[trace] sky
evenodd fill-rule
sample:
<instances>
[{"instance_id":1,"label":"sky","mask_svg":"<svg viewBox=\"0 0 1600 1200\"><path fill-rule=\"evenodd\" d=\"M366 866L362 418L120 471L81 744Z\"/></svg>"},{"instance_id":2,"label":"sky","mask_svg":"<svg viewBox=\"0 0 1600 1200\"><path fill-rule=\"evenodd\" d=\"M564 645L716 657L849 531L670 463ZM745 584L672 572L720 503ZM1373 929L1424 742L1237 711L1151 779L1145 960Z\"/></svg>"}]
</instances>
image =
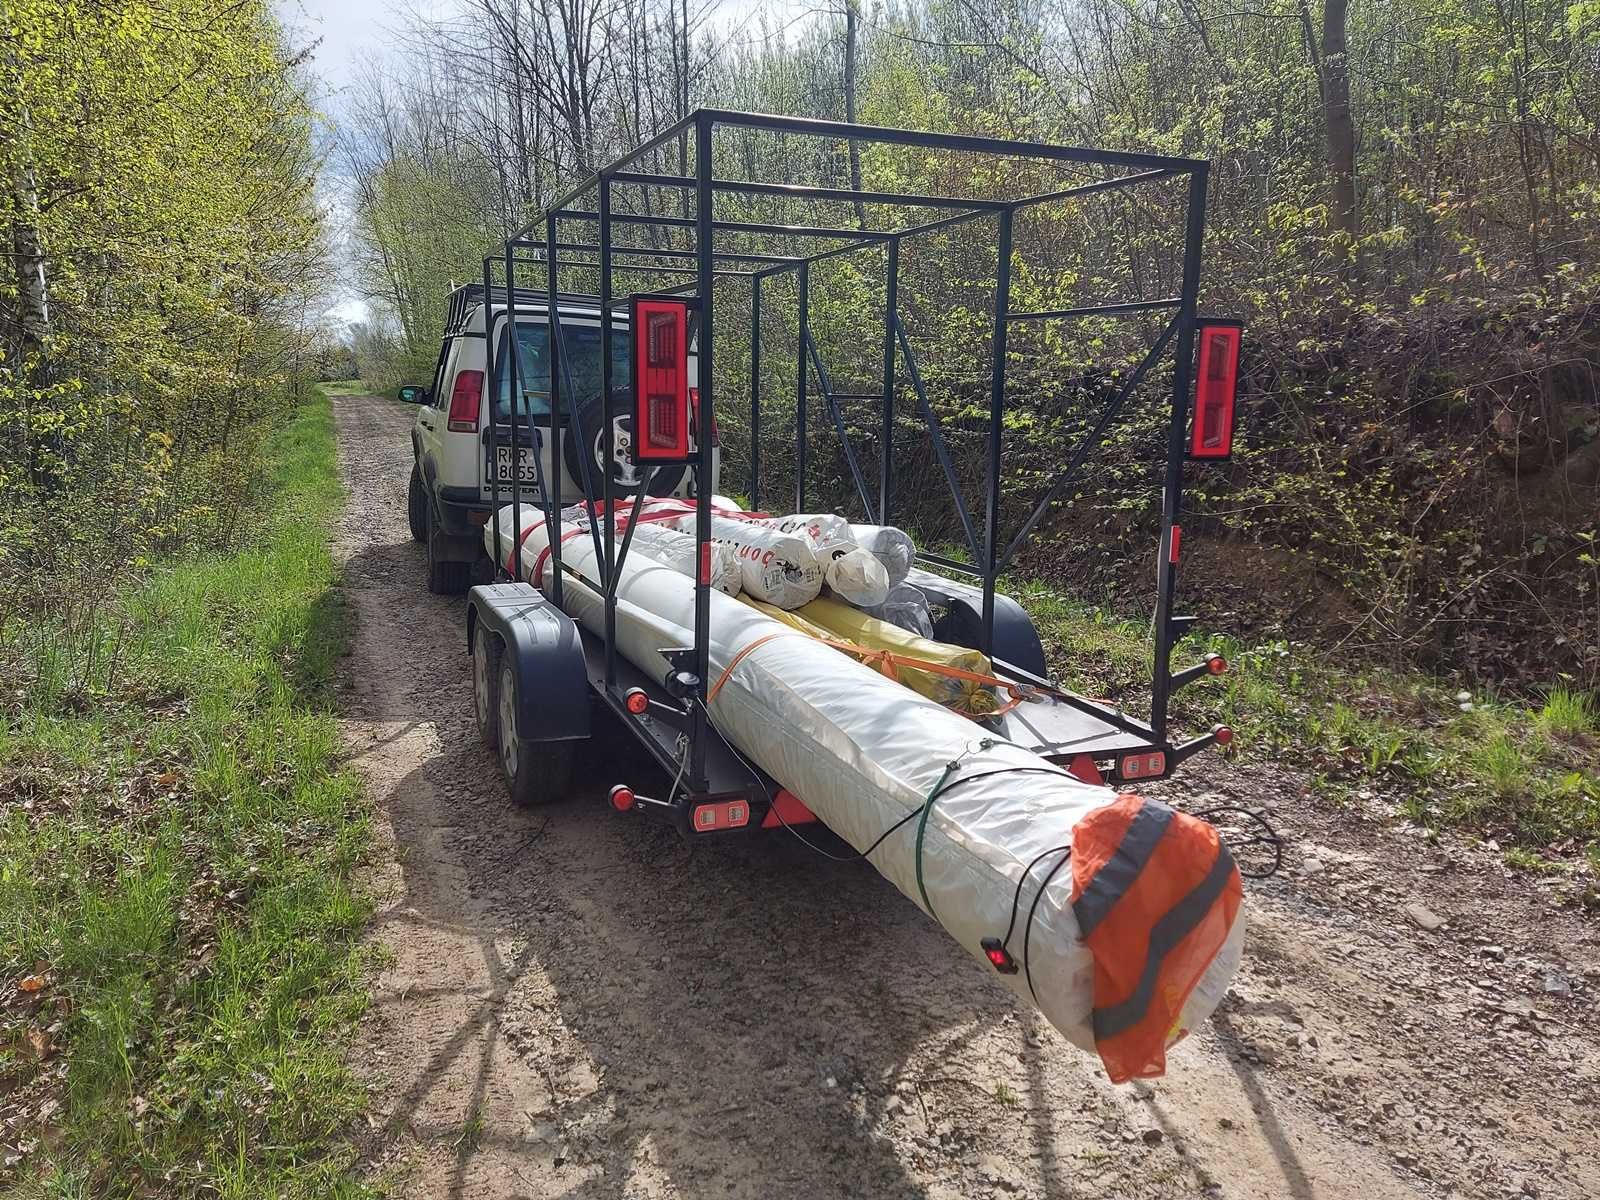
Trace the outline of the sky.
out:
<instances>
[{"instance_id":1,"label":"sky","mask_svg":"<svg viewBox=\"0 0 1600 1200\"><path fill-rule=\"evenodd\" d=\"M279 17L291 34L290 43L296 50L316 41L310 68L324 84L320 106L335 124L342 116L342 94L350 87L364 63L381 60L394 44L397 32L413 14L440 16L460 8L460 0L273 0ZM777 17L780 27L804 20L807 14L825 6L821 0L721 0L716 20L742 21L763 9ZM370 318L369 306L348 284L337 288L322 316L331 324L341 326ZM323 202L329 207L339 254L343 257L349 209L341 179L329 171L322 181Z\"/></svg>"}]
</instances>

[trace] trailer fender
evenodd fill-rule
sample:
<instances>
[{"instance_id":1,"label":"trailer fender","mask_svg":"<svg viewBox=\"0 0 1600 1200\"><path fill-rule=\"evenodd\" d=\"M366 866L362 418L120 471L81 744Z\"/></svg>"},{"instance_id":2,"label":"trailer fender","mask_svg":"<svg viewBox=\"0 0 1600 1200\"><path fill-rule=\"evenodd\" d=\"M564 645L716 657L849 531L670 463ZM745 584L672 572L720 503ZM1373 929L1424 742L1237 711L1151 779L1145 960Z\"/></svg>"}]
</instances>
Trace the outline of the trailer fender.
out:
<instances>
[{"instance_id":1,"label":"trailer fender","mask_svg":"<svg viewBox=\"0 0 1600 1200\"><path fill-rule=\"evenodd\" d=\"M982 649L982 589L973 585L948 579L918 567L912 567L906 581L921 590L930 603L947 609L934 626L934 639L952 644ZM994 645L988 649L992 657L1040 677L1048 677L1048 671L1041 641L1027 611L1013 599L996 591L994 598Z\"/></svg>"},{"instance_id":2,"label":"trailer fender","mask_svg":"<svg viewBox=\"0 0 1600 1200\"><path fill-rule=\"evenodd\" d=\"M519 702L516 718L518 736L532 741L574 740L591 736L588 678L579 630L575 622L528 583L498 583L472 587L468 595L467 650L471 654L477 637L490 633L499 636L503 654L515 656Z\"/></svg>"}]
</instances>

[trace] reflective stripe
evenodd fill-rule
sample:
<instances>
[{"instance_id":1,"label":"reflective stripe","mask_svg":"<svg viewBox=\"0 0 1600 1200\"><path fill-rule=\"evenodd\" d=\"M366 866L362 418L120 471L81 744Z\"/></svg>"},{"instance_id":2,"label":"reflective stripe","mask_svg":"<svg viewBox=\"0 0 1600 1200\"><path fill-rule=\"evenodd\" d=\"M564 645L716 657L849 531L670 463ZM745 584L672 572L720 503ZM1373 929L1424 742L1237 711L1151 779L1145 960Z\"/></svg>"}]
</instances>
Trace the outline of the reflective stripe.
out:
<instances>
[{"instance_id":1,"label":"reflective stripe","mask_svg":"<svg viewBox=\"0 0 1600 1200\"><path fill-rule=\"evenodd\" d=\"M1185 896L1152 927L1144 967L1138 986L1126 1000L1108 1008L1096 1008L1093 1013L1093 1028L1096 1041L1112 1038L1137 1025L1145 1016L1165 957L1204 919L1223 891L1234 872L1234 863L1226 847L1219 842L1217 855L1211 869L1199 885Z\"/></svg>"},{"instance_id":2,"label":"reflective stripe","mask_svg":"<svg viewBox=\"0 0 1600 1200\"><path fill-rule=\"evenodd\" d=\"M1149 860L1175 814L1171 808L1157 801L1144 800L1139 811L1130 822L1114 854L1101 867L1073 904L1081 938L1086 939L1107 916L1135 881Z\"/></svg>"}]
</instances>

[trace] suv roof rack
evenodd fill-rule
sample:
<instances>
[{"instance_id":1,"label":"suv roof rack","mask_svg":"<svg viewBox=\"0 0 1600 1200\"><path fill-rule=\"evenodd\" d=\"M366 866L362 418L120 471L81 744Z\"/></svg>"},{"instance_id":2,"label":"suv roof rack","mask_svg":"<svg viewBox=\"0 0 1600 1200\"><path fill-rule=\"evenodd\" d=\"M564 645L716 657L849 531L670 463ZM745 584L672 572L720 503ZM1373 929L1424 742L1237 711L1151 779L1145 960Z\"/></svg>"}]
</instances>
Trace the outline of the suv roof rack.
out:
<instances>
[{"instance_id":1,"label":"suv roof rack","mask_svg":"<svg viewBox=\"0 0 1600 1200\"><path fill-rule=\"evenodd\" d=\"M446 331L454 331L464 325L473 309L485 303L486 288L480 281L455 286L450 294L446 314ZM517 287L515 291L515 302L518 309L531 315L547 311L549 295L546 290ZM577 292L562 292L557 295L557 305L593 310L598 315L600 299L597 295ZM508 303L507 290L502 284L487 289L490 308L504 308ZM614 311L614 319L619 316L626 320L626 308Z\"/></svg>"}]
</instances>

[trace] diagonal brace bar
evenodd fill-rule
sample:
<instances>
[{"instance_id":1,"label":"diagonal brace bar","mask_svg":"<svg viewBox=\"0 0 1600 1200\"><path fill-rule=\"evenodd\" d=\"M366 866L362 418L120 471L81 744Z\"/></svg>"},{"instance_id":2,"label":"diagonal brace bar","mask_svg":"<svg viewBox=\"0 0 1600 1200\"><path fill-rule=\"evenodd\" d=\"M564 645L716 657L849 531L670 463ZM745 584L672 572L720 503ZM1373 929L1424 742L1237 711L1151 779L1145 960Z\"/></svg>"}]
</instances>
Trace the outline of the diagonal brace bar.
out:
<instances>
[{"instance_id":1,"label":"diagonal brace bar","mask_svg":"<svg viewBox=\"0 0 1600 1200\"><path fill-rule=\"evenodd\" d=\"M893 319L896 334L912 385L938 461L944 474L958 513L973 561L977 561L981 558L976 530L962 494L939 422L931 408L917 362L903 324L896 313Z\"/></svg>"},{"instance_id":2,"label":"diagonal brace bar","mask_svg":"<svg viewBox=\"0 0 1600 1200\"><path fill-rule=\"evenodd\" d=\"M1067 466L1035 508L1001 557L998 567L1003 570L1050 506L1068 486L1083 463L1098 444L1123 404L1148 371L1161 357L1178 329L1179 319L1175 317L1167 326L1160 337L1147 353L1123 387L1107 403L1095 425L1080 444Z\"/></svg>"},{"instance_id":3,"label":"diagonal brace bar","mask_svg":"<svg viewBox=\"0 0 1600 1200\"><path fill-rule=\"evenodd\" d=\"M877 519L858 460L850 443L841 410L836 400L831 381L814 339L808 331L807 336L807 347L827 407L839 437L847 463L868 520L873 522Z\"/></svg>"}]
</instances>

